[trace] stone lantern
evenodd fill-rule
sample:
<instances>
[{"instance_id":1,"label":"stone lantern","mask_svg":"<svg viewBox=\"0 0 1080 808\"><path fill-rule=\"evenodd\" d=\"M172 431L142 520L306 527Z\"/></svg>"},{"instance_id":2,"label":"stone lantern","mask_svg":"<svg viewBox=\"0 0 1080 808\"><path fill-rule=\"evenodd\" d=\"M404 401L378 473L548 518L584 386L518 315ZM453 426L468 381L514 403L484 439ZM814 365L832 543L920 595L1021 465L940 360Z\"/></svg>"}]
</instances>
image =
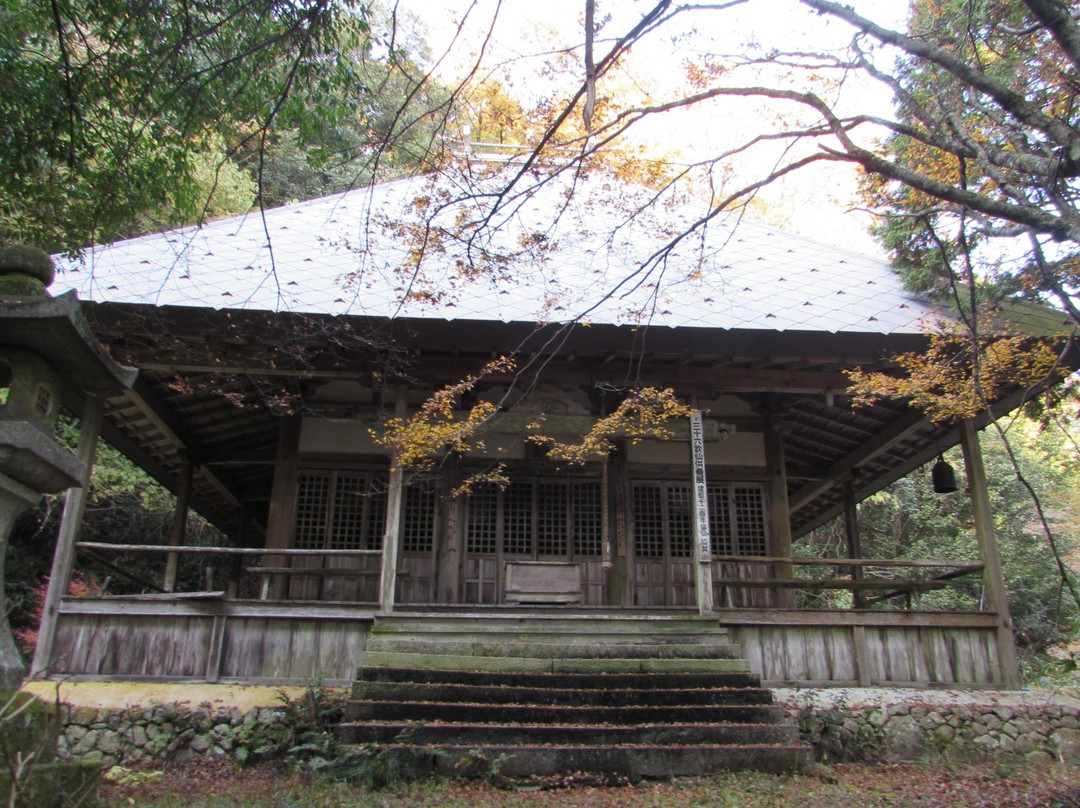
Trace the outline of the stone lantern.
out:
<instances>
[{"instance_id":1,"label":"stone lantern","mask_svg":"<svg viewBox=\"0 0 1080 808\"><path fill-rule=\"evenodd\" d=\"M53 264L48 255L34 247L13 246L0 250L0 593L3 589L3 563L10 532L16 517L46 494L82 486L88 471L73 452L55 441L54 432L61 403L74 404L90 396L116 395L133 383L137 371L116 365L105 353L88 326L74 292L52 298L46 289L53 279ZM6 617L0 621L0 689L17 689L26 670L14 643Z\"/></svg>"}]
</instances>

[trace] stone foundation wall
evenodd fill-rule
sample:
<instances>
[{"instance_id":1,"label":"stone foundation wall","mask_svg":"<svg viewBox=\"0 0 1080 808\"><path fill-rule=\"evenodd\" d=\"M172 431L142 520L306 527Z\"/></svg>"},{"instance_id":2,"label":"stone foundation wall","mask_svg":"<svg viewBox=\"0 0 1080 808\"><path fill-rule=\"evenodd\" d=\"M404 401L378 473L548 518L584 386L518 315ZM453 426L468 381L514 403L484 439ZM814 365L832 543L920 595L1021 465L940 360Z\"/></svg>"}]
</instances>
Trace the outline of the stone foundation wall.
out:
<instances>
[{"instance_id":1,"label":"stone foundation wall","mask_svg":"<svg viewBox=\"0 0 1080 808\"><path fill-rule=\"evenodd\" d=\"M801 738L813 746L820 760L828 762L873 761L891 762L908 761L941 762L1022 758L1033 763L1055 760L1080 760L1080 701L1057 694L898 691L880 688L774 691L777 702L782 705L789 720L799 725Z\"/></svg>"},{"instance_id":2,"label":"stone foundation wall","mask_svg":"<svg viewBox=\"0 0 1080 808\"><path fill-rule=\"evenodd\" d=\"M1029 761L1080 760L1080 700L1043 694L943 692L868 688L860 689L775 690L774 695L791 722L799 725L802 738L813 746L824 762L859 761L966 761L1022 758ZM280 756L307 740L312 722L311 710L300 701L245 710L212 705L162 704L118 710L65 706L62 713L64 729L59 742L60 757L114 764L160 763L200 756L215 758L231 757L241 763Z\"/></svg>"},{"instance_id":3,"label":"stone foundation wall","mask_svg":"<svg viewBox=\"0 0 1080 808\"><path fill-rule=\"evenodd\" d=\"M232 756L243 762L280 755L291 746L295 735L296 720L289 709L266 707L247 710L208 705L193 707L187 704L165 704L116 710L64 706L62 710L63 730L58 745L59 757L116 764L158 763L183 760L195 756L218 758Z\"/></svg>"}]
</instances>

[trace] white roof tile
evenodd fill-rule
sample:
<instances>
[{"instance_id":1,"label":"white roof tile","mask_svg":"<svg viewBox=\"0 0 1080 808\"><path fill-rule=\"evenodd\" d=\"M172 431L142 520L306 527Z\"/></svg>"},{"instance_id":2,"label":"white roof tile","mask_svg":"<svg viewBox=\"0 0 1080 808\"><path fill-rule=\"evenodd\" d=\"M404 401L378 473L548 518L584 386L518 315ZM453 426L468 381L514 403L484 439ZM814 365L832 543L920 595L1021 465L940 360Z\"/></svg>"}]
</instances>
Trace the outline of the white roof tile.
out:
<instances>
[{"instance_id":1,"label":"white roof tile","mask_svg":"<svg viewBox=\"0 0 1080 808\"><path fill-rule=\"evenodd\" d=\"M731 216L719 217L654 261L673 235L685 231L703 212L689 203L655 207L628 221L626 211L651 192L621 186L617 195L601 182L582 182L568 201L564 184L551 183L496 218L497 227L476 234L471 246L455 236L457 221L476 207L453 203L435 218L443 242L426 255L420 278L408 272L411 245L403 231L422 222L414 200L437 191L426 178L393 182L190 228L136 238L93 249L74 261L57 260L61 273L53 290L75 289L83 300L336 314L515 321L580 319L596 323L648 322L654 326L881 333L921 333L933 307L903 291L889 264ZM475 271L487 258L525 253L505 266L497 278ZM521 247L542 232L546 249L529 253ZM422 300L421 290L443 295L439 302Z\"/></svg>"}]
</instances>

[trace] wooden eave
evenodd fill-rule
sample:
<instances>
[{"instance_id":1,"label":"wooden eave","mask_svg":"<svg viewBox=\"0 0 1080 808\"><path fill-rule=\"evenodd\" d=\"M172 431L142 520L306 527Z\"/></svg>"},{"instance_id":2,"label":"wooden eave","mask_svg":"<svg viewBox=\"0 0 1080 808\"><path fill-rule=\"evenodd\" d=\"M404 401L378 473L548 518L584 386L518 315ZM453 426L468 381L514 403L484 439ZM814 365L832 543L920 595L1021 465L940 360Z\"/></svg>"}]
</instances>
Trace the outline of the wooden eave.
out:
<instances>
[{"instance_id":1,"label":"wooden eave","mask_svg":"<svg viewBox=\"0 0 1080 808\"><path fill-rule=\"evenodd\" d=\"M597 384L673 386L679 394L705 399L733 393L756 405L783 409L793 533L798 536L834 517L841 511L841 482L852 478L859 500L908 473L959 440L955 430L937 427L900 403L852 409L844 369L887 370L892 354L926 348L926 337L910 335L651 328L609 325L578 326L561 333L557 325L441 320L394 320L120 304L85 304L93 330L115 360L142 369L135 388L107 402L105 436L169 488L187 456L196 464L192 501L198 511L227 531L236 531L243 502L259 521L269 500L282 413L293 408L340 417L332 402L314 402L305 396L322 381L350 378L374 387L407 381L427 391L458 380L501 354L516 353L520 364L552 384L591 388ZM341 405L348 415L379 412L383 404L376 393L370 403Z\"/></svg>"}]
</instances>

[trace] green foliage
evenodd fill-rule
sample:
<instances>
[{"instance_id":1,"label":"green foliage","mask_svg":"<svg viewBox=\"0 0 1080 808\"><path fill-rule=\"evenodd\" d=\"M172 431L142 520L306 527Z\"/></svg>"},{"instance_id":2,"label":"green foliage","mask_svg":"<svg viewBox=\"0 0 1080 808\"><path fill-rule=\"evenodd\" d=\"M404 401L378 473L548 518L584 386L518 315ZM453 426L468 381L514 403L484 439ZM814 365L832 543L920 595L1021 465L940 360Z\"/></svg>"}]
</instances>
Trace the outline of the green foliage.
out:
<instances>
[{"instance_id":1,"label":"green foliage","mask_svg":"<svg viewBox=\"0 0 1080 808\"><path fill-rule=\"evenodd\" d=\"M353 0L250 0L216 3L171 0L133 5L122 0L34 2L16 0L0 8L0 142L0 238L27 241L51 250L70 250L131 232L142 215L160 216L172 222L198 220L205 200L195 173L199 153L213 153L218 143L231 153L274 127L295 129L306 142L314 142L352 113L364 89L353 67L352 53L367 46L368 9Z\"/></svg>"},{"instance_id":2,"label":"green foliage","mask_svg":"<svg viewBox=\"0 0 1080 808\"><path fill-rule=\"evenodd\" d=\"M452 101L450 92L429 78L415 61L425 56L423 45L413 42L408 49L397 46L376 59L372 47L357 49L350 54L350 68L355 82L363 89L360 104L350 97L354 87L328 88L342 106L352 106L351 114L313 134L303 125L279 127L270 132L264 142L252 142L237 157L257 180L263 206L272 206L342 192L346 190L431 169L443 161L441 134L450 116ZM315 100L299 97L298 103L309 106L309 116L304 121L319 114Z\"/></svg>"}]
</instances>

